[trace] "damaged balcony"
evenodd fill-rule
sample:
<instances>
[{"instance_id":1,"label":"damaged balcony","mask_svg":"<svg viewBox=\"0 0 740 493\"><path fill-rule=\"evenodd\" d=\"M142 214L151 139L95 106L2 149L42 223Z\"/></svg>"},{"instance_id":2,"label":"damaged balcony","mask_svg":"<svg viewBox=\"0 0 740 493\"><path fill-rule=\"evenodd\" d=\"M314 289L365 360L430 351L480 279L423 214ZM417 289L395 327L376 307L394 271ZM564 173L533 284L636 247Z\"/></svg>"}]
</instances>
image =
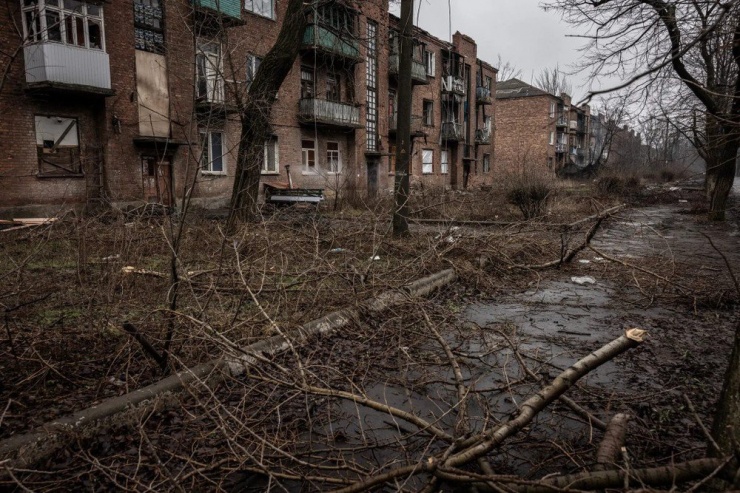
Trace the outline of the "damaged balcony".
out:
<instances>
[{"instance_id":1,"label":"damaged balcony","mask_svg":"<svg viewBox=\"0 0 740 493\"><path fill-rule=\"evenodd\" d=\"M491 131L487 129L477 129L475 133L475 144L487 145L491 143Z\"/></svg>"},{"instance_id":2,"label":"damaged balcony","mask_svg":"<svg viewBox=\"0 0 740 493\"><path fill-rule=\"evenodd\" d=\"M444 142L453 143L459 142L465 139L464 129L462 123L452 122L443 122L441 128L441 137Z\"/></svg>"},{"instance_id":3,"label":"damaged balcony","mask_svg":"<svg viewBox=\"0 0 740 493\"><path fill-rule=\"evenodd\" d=\"M23 46L27 89L32 92L45 91L61 91L87 94L112 95L109 55L101 50L90 49L53 42L41 42Z\"/></svg>"},{"instance_id":4,"label":"damaged balcony","mask_svg":"<svg viewBox=\"0 0 740 493\"><path fill-rule=\"evenodd\" d=\"M228 27L241 25L245 24L241 16L241 0L192 0L195 15L204 25L221 26Z\"/></svg>"},{"instance_id":5,"label":"damaged balcony","mask_svg":"<svg viewBox=\"0 0 740 493\"><path fill-rule=\"evenodd\" d=\"M413 47L411 74L412 85L425 85L429 83L426 72L426 68L423 62L426 49L424 44L414 40ZM400 68L400 56L399 37L398 33L394 31L391 35L390 45L389 68L389 74L397 80Z\"/></svg>"},{"instance_id":6,"label":"damaged balcony","mask_svg":"<svg viewBox=\"0 0 740 493\"><path fill-rule=\"evenodd\" d=\"M360 112L359 108L353 104L316 98L300 99L299 106L299 119L302 124L335 127L345 129L351 129L362 128L364 125L360 123Z\"/></svg>"},{"instance_id":7,"label":"damaged balcony","mask_svg":"<svg viewBox=\"0 0 740 493\"><path fill-rule=\"evenodd\" d=\"M476 87L476 103L482 105L488 105L492 104L492 98L491 89L487 87L481 86Z\"/></svg>"},{"instance_id":8,"label":"damaged balcony","mask_svg":"<svg viewBox=\"0 0 740 493\"><path fill-rule=\"evenodd\" d=\"M452 75L442 77L442 101L449 102L462 102L462 100L465 95L465 84L463 79Z\"/></svg>"},{"instance_id":9,"label":"damaged balcony","mask_svg":"<svg viewBox=\"0 0 740 493\"><path fill-rule=\"evenodd\" d=\"M318 7L313 11L303 36L301 48L305 53L315 53L333 60L342 60L348 63L353 64L362 61L359 36L357 35L358 15L354 9L338 3L331 3Z\"/></svg>"},{"instance_id":10,"label":"damaged balcony","mask_svg":"<svg viewBox=\"0 0 740 493\"><path fill-rule=\"evenodd\" d=\"M411 133L411 137L421 137L427 135L424 131L423 121L422 116L416 115L412 115L410 125ZM389 133L396 135L398 128L397 113L392 115L389 119Z\"/></svg>"}]
</instances>

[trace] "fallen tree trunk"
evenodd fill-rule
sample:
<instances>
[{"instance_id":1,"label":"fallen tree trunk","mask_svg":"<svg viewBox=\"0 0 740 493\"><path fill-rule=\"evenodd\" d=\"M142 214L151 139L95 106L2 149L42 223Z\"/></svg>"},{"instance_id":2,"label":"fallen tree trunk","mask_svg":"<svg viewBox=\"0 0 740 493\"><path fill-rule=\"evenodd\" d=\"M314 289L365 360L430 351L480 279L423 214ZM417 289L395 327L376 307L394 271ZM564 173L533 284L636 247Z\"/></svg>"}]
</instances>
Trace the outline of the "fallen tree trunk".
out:
<instances>
[{"instance_id":1,"label":"fallen tree trunk","mask_svg":"<svg viewBox=\"0 0 740 493\"><path fill-rule=\"evenodd\" d=\"M599 446L596 457L597 464L600 470L613 468L618 458L622 446L624 445L628 424L631 417L627 414L620 413L613 416L608 425L604 437Z\"/></svg>"}]
</instances>

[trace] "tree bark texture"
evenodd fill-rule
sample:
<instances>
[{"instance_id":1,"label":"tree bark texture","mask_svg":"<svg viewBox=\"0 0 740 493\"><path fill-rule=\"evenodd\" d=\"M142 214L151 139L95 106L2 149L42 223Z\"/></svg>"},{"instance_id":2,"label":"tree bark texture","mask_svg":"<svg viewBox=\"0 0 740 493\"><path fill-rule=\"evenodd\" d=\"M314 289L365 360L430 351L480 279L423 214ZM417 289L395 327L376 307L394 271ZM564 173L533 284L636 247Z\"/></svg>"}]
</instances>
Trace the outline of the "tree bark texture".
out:
<instances>
[{"instance_id":1,"label":"tree bark texture","mask_svg":"<svg viewBox=\"0 0 740 493\"><path fill-rule=\"evenodd\" d=\"M245 222L257 220L259 216L257 204L262 163L264 158L264 144L272 136L272 128L270 122L271 111L281 85L292 68L300 49L307 23L307 19L303 0L288 0L288 5L276 43L263 59L253 81L250 86L247 97L240 111L241 131L233 190L231 200L231 208L226 229L232 232L237 222Z\"/></svg>"},{"instance_id":2,"label":"tree bark texture","mask_svg":"<svg viewBox=\"0 0 740 493\"><path fill-rule=\"evenodd\" d=\"M733 348L726 372L722 391L715 415L712 428L712 435L724 454L730 454L734 452L733 442L740 443L740 323L737 324Z\"/></svg>"}]
</instances>

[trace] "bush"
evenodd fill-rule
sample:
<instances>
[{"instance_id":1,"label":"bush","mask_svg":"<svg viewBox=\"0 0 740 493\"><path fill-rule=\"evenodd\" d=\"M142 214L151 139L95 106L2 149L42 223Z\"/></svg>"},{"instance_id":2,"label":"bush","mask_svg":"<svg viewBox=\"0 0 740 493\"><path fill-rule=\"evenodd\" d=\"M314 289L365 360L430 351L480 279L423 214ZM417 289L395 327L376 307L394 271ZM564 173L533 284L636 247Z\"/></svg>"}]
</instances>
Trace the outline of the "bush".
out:
<instances>
[{"instance_id":1,"label":"bush","mask_svg":"<svg viewBox=\"0 0 740 493\"><path fill-rule=\"evenodd\" d=\"M543 179L531 177L520 177L514 180L506 194L508 202L513 205L517 206L527 220L534 218L541 217L546 213L547 204L553 193L553 187Z\"/></svg>"},{"instance_id":2,"label":"bush","mask_svg":"<svg viewBox=\"0 0 740 493\"><path fill-rule=\"evenodd\" d=\"M660 179L664 182L670 182L674 180L675 178L675 174L673 171L669 170L662 170L660 173Z\"/></svg>"},{"instance_id":3,"label":"bush","mask_svg":"<svg viewBox=\"0 0 740 493\"><path fill-rule=\"evenodd\" d=\"M596 181L596 190L602 195L633 195L640 191L640 178L635 175L628 175L626 176L614 174L600 176Z\"/></svg>"}]
</instances>

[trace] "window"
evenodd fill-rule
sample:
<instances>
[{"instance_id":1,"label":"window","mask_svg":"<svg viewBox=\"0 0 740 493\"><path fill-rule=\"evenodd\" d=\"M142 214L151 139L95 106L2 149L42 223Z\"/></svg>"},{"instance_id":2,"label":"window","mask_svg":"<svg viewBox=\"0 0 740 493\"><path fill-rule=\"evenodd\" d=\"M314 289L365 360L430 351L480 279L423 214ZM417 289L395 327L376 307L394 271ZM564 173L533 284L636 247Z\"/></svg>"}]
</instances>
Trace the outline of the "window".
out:
<instances>
[{"instance_id":1,"label":"window","mask_svg":"<svg viewBox=\"0 0 740 493\"><path fill-rule=\"evenodd\" d=\"M213 103L221 103L224 99L224 82L222 69L221 48L219 43L200 42L197 44L196 59L196 70L197 74L196 93L197 100Z\"/></svg>"},{"instance_id":2,"label":"window","mask_svg":"<svg viewBox=\"0 0 740 493\"><path fill-rule=\"evenodd\" d=\"M262 61L262 58L251 54L247 55L246 80L247 87L248 89L255 77L260 65Z\"/></svg>"},{"instance_id":3,"label":"window","mask_svg":"<svg viewBox=\"0 0 740 493\"><path fill-rule=\"evenodd\" d=\"M489 173L491 169L491 155L489 154L484 154L483 157L483 173Z\"/></svg>"},{"instance_id":4,"label":"window","mask_svg":"<svg viewBox=\"0 0 740 493\"><path fill-rule=\"evenodd\" d=\"M443 174L447 174L449 169L449 151L445 150L442 150L441 153L440 158L441 156L441 161L440 172Z\"/></svg>"},{"instance_id":5,"label":"window","mask_svg":"<svg viewBox=\"0 0 740 493\"><path fill-rule=\"evenodd\" d=\"M279 150L277 138L274 136L265 143L263 161L261 171L264 174L279 174Z\"/></svg>"},{"instance_id":6,"label":"window","mask_svg":"<svg viewBox=\"0 0 740 493\"><path fill-rule=\"evenodd\" d=\"M485 76L484 81L484 87L490 91L492 91L493 83L492 78L488 76Z\"/></svg>"},{"instance_id":7,"label":"window","mask_svg":"<svg viewBox=\"0 0 740 493\"><path fill-rule=\"evenodd\" d=\"M391 143L389 150L389 165L388 170L389 174L395 174L396 166L396 153L397 149L396 145L392 144Z\"/></svg>"},{"instance_id":8,"label":"window","mask_svg":"<svg viewBox=\"0 0 740 493\"><path fill-rule=\"evenodd\" d=\"M551 131L549 135L549 145L554 145L555 141L555 132L553 131Z\"/></svg>"},{"instance_id":9,"label":"window","mask_svg":"<svg viewBox=\"0 0 740 493\"><path fill-rule=\"evenodd\" d=\"M272 19L275 19L275 0L245 0L245 9L258 15Z\"/></svg>"},{"instance_id":10,"label":"window","mask_svg":"<svg viewBox=\"0 0 740 493\"><path fill-rule=\"evenodd\" d=\"M23 26L25 39L31 42L50 41L91 49L104 50L103 10L101 5L89 5L85 2L80 0L23 0Z\"/></svg>"},{"instance_id":11,"label":"window","mask_svg":"<svg viewBox=\"0 0 740 493\"><path fill-rule=\"evenodd\" d=\"M423 113L422 117L424 126L434 126L434 113L433 109L434 105L433 101L427 100L423 100Z\"/></svg>"},{"instance_id":12,"label":"window","mask_svg":"<svg viewBox=\"0 0 740 493\"><path fill-rule=\"evenodd\" d=\"M303 172L312 174L316 173L316 157L315 142L312 140L302 140L302 158Z\"/></svg>"},{"instance_id":13,"label":"window","mask_svg":"<svg viewBox=\"0 0 740 493\"><path fill-rule=\"evenodd\" d=\"M313 69L310 67L301 67L301 99L309 99L314 98L315 91L314 90L315 86Z\"/></svg>"},{"instance_id":14,"label":"window","mask_svg":"<svg viewBox=\"0 0 740 493\"><path fill-rule=\"evenodd\" d=\"M424 51L424 62L427 76L434 77L435 75L436 64L435 53L430 51Z\"/></svg>"},{"instance_id":15,"label":"window","mask_svg":"<svg viewBox=\"0 0 740 493\"><path fill-rule=\"evenodd\" d=\"M329 28L341 34L346 33L351 35L355 35L355 22L356 14L350 9L342 5L330 1L328 4L317 7L317 17L322 26Z\"/></svg>"},{"instance_id":16,"label":"window","mask_svg":"<svg viewBox=\"0 0 740 493\"><path fill-rule=\"evenodd\" d=\"M433 149L422 149L422 174L429 174L433 173Z\"/></svg>"},{"instance_id":17,"label":"window","mask_svg":"<svg viewBox=\"0 0 740 493\"><path fill-rule=\"evenodd\" d=\"M139 50L146 51L163 54L164 52L164 25L163 12L161 0L134 0L135 49Z\"/></svg>"},{"instance_id":18,"label":"window","mask_svg":"<svg viewBox=\"0 0 740 493\"><path fill-rule=\"evenodd\" d=\"M336 142L327 142L327 152L326 156L327 164L327 169L329 173L341 173L341 161L340 157L339 144Z\"/></svg>"},{"instance_id":19,"label":"window","mask_svg":"<svg viewBox=\"0 0 740 493\"><path fill-rule=\"evenodd\" d=\"M380 136L378 130L378 79L377 75L378 71L378 38L377 34L378 30L378 26L374 21L368 20L367 27L366 75L366 119L365 123L366 137L366 150L370 152L377 152L379 149Z\"/></svg>"},{"instance_id":20,"label":"window","mask_svg":"<svg viewBox=\"0 0 740 493\"><path fill-rule=\"evenodd\" d=\"M222 131L213 131L211 132L201 131L202 144L201 161L201 168L202 172L218 174L225 174L225 163L224 140Z\"/></svg>"},{"instance_id":21,"label":"window","mask_svg":"<svg viewBox=\"0 0 740 493\"><path fill-rule=\"evenodd\" d=\"M39 166L39 175L46 176L59 176L78 175L82 173L78 130L78 124L77 119L52 116L35 116L35 127L37 151Z\"/></svg>"},{"instance_id":22,"label":"window","mask_svg":"<svg viewBox=\"0 0 740 493\"><path fill-rule=\"evenodd\" d=\"M339 77L335 74L328 74L326 80L326 100L331 101L339 102L341 99L340 95L341 93L340 82Z\"/></svg>"},{"instance_id":23,"label":"window","mask_svg":"<svg viewBox=\"0 0 740 493\"><path fill-rule=\"evenodd\" d=\"M554 102L550 102L550 106L549 117L551 118L555 118L556 108L556 103Z\"/></svg>"}]
</instances>

